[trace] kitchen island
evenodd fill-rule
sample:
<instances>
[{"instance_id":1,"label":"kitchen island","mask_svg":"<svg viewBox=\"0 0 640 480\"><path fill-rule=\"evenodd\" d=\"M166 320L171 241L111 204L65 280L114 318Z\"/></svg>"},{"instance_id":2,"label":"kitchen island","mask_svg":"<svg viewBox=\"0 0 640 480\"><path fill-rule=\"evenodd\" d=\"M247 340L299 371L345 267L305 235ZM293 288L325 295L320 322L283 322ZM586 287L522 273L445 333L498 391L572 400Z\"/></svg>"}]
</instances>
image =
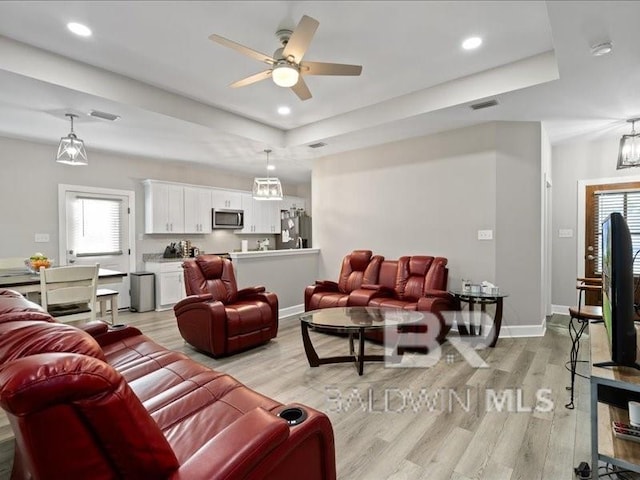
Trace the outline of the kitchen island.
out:
<instances>
[{"instance_id":1,"label":"kitchen island","mask_svg":"<svg viewBox=\"0 0 640 480\"><path fill-rule=\"evenodd\" d=\"M277 294L279 302L280 318L304 311L304 290L306 286L313 284L318 277L319 254L320 250L316 248L303 248L299 249L234 252L230 254L234 267L238 288L242 288L259 285L265 286L267 290Z\"/></svg>"}]
</instances>

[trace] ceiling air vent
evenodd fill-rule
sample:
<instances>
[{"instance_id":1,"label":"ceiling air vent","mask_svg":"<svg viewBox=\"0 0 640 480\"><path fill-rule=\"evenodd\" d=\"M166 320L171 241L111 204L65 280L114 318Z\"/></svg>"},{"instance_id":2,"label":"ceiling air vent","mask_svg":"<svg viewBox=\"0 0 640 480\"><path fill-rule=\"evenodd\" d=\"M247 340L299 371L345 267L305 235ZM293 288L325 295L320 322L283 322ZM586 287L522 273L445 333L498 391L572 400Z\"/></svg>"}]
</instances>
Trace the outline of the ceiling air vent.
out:
<instances>
[{"instance_id":1,"label":"ceiling air vent","mask_svg":"<svg viewBox=\"0 0 640 480\"><path fill-rule=\"evenodd\" d=\"M326 146L327 144L323 142L319 142L312 144L308 145L310 149L311 148L320 148Z\"/></svg>"},{"instance_id":2,"label":"ceiling air vent","mask_svg":"<svg viewBox=\"0 0 640 480\"><path fill-rule=\"evenodd\" d=\"M498 105L498 101L494 99L491 100L471 105L470 108L473 110L478 110L496 106Z\"/></svg>"},{"instance_id":3,"label":"ceiling air vent","mask_svg":"<svg viewBox=\"0 0 640 480\"><path fill-rule=\"evenodd\" d=\"M112 121L119 120L120 116L105 112L93 110L89 112L90 116L98 118L105 120Z\"/></svg>"}]
</instances>

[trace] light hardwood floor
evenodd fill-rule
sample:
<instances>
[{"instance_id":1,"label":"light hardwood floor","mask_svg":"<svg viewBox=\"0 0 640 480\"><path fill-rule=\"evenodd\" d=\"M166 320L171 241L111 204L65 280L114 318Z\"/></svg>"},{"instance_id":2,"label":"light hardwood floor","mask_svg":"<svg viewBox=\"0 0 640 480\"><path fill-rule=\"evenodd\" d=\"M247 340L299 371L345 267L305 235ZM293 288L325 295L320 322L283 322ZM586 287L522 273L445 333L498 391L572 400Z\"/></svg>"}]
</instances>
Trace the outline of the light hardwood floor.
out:
<instances>
[{"instance_id":1,"label":"light hardwood floor","mask_svg":"<svg viewBox=\"0 0 640 480\"><path fill-rule=\"evenodd\" d=\"M540 338L516 339L501 338L496 347L479 353L490 367L474 370L451 345L443 345L441 361L429 368L386 368L380 363L367 363L361 378L350 364L326 365L310 369L304 355L298 322L292 317L281 319L278 337L265 346L227 358L217 360L197 352L184 343L178 332L172 311L136 314L122 312L119 320L136 326L160 344L186 353L197 361L232 375L248 386L283 403L299 402L329 414L335 433L338 476L340 480L415 479L560 480L573 479L573 468L581 461L589 461L589 380L577 378L576 410L565 410L569 372L564 368L569 356L570 342L567 329L568 317L556 315L549 320L546 335ZM536 411L515 413L487 411L489 404L485 399L487 388L497 393L512 392L514 409L519 402L522 409L535 407L537 389L550 389L553 408L550 412ZM0 420L0 478L8 478L13 443L11 430L3 414ZM347 339L311 332L312 338L320 356L344 354L347 349ZM432 399L437 393L439 401L429 405L425 400L425 392ZM588 340L583 337L581 355L586 356Z\"/></svg>"}]
</instances>

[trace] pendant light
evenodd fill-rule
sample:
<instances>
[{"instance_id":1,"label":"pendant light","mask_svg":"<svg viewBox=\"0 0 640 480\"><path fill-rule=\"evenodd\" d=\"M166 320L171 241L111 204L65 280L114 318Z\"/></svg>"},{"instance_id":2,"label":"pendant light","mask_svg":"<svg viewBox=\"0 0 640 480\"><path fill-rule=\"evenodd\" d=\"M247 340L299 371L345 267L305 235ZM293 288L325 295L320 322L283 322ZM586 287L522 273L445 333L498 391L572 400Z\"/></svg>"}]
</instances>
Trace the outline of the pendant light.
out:
<instances>
[{"instance_id":1,"label":"pendant light","mask_svg":"<svg viewBox=\"0 0 640 480\"><path fill-rule=\"evenodd\" d=\"M269 149L265 149L264 151L267 157L267 177L258 177L254 178L253 189L252 191L254 200L282 200L283 197L281 181L277 178L271 178L269 175L269 155L272 151Z\"/></svg>"},{"instance_id":2,"label":"pendant light","mask_svg":"<svg viewBox=\"0 0 640 480\"><path fill-rule=\"evenodd\" d=\"M66 137L62 137L60 141L56 158L56 162L71 165L88 165L88 160L84 144L84 142L75 135L73 128L73 121L74 117L77 118L77 115L67 113L65 116L70 118L71 126L71 131Z\"/></svg>"},{"instance_id":3,"label":"pendant light","mask_svg":"<svg viewBox=\"0 0 640 480\"><path fill-rule=\"evenodd\" d=\"M627 135L623 135L620 141L618 162L617 163L617 169L620 169L640 166L640 134L635 132L635 122L640 120L640 118L635 118L626 121L632 124L632 129L631 133Z\"/></svg>"}]
</instances>

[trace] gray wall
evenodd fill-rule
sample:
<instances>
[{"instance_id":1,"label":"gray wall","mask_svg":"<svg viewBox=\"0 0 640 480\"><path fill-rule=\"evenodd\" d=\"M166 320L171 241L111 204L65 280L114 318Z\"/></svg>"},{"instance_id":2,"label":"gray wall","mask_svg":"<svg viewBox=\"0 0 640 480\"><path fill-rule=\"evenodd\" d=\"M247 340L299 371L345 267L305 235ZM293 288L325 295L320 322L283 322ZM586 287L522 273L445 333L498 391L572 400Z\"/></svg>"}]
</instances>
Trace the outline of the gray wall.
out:
<instances>
[{"instance_id":1,"label":"gray wall","mask_svg":"<svg viewBox=\"0 0 640 480\"><path fill-rule=\"evenodd\" d=\"M241 248L241 238L249 239L250 244L265 236L247 235L235 235L227 230L199 235L142 235L144 228L144 192L141 181L147 178L208 186L246 190L251 188L253 178L237 176L205 166L180 162L166 162L149 158L128 156L92 151L88 145L89 165L85 167L73 167L56 163L54 159L57 146L0 137L0 204L4 206L0 211L0 241L1 257L27 257L35 251L42 251L56 260L58 256L58 184L67 184L135 191L136 239L137 268L142 269L142 253L161 253L169 242L188 239L206 252L225 252ZM285 194L303 196L307 194L310 188L284 185ZM49 233L50 243L34 243L34 233Z\"/></svg>"},{"instance_id":2,"label":"gray wall","mask_svg":"<svg viewBox=\"0 0 640 480\"><path fill-rule=\"evenodd\" d=\"M484 124L322 158L314 162L312 201L314 213L314 246L321 248L319 271L322 278L336 279L342 257L355 248L369 249L390 259L413 254L438 255L449 258L450 275L449 287L457 287L462 277L478 282L487 279L512 294L505 306L505 323L512 325L540 325L542 320L541 301L541 209L540 123L499 123ZM494 241L483 241L476 239L479 228L494 230Z\"/></svg>"},{"instance_id":3,"label":"gray wall","mask_svg":"<svg viewBox=\"0 0 640 480\"><path fill-rule=\"evenodd\" d=\"M633 169L616 170L619 142L619 137L595 141L578 141L565 143L553 147L552 173L553 177L553 240L552 247L553 257L552 281L553 287L552 304L560 306L574 305L577 299L575 287L576 276L583 276L584 271L578 271L578 182L582 180L609 179L622 182L631 180L631 177L640 177L640 170ZM559 229L573 229L573 238L559 238Z\"/></svg>"}]
</instances>

